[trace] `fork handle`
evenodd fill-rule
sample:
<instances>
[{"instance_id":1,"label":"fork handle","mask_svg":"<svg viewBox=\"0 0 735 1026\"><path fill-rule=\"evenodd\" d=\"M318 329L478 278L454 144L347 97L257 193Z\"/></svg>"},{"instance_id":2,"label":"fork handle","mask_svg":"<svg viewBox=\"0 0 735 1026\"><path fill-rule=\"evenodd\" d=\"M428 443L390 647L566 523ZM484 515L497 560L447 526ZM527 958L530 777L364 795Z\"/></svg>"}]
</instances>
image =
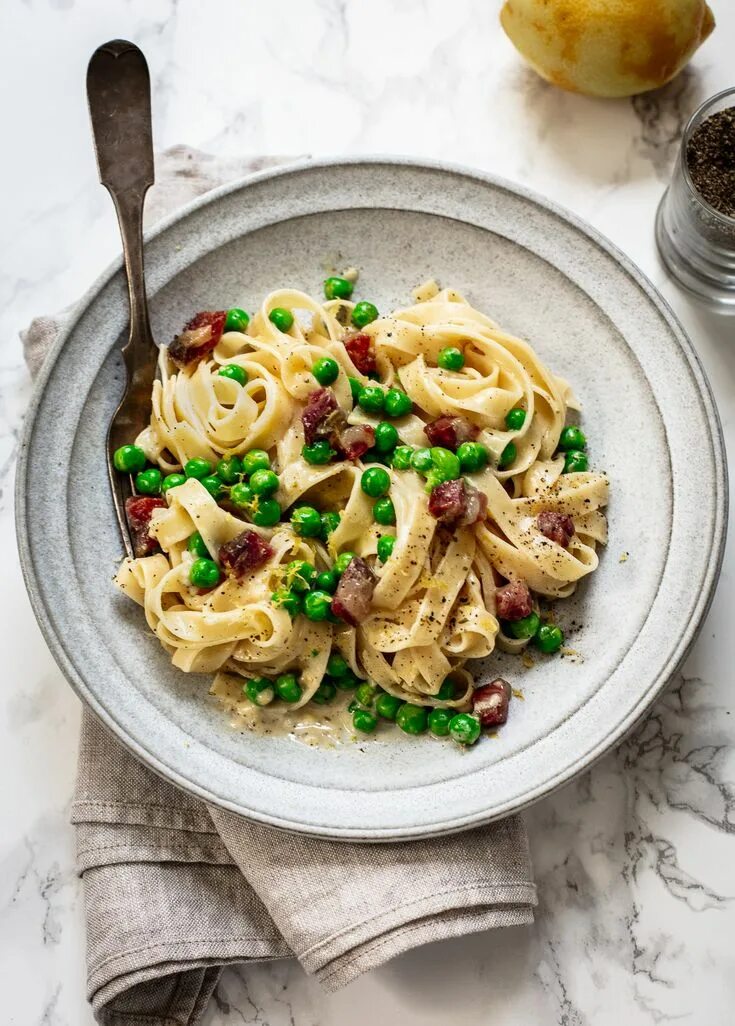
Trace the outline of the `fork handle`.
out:
<instances>
[{"instance_id":1,"label":"fork handle","mask_svg":"<svg viewBox=\"0 0 735 1026\"><path fill-rule=\"evenodd\" d=\"M142 223L145 195L154 180L149 70L143 53L132 42L113 40L99 47L91 57L87 72L87 93L100 181L107 188L114 202L121 234L130 305L130 337L123 351L129 371L134 372L134 350L152 345L144 273Z\"/></svg>"}]
</instances>

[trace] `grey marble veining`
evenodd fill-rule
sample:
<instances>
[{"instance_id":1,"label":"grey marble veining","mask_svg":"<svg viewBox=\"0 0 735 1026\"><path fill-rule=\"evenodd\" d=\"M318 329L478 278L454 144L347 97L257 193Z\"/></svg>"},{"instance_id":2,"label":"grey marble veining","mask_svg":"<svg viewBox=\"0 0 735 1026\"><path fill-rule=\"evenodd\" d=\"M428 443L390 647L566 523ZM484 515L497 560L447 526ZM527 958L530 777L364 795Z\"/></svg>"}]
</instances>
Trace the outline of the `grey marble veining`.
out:
<instances>
[{"instance_id":1,"label":"grey marble veining","mask_svg":"<svg viewBox=\"0 0 735 1026\"><path fill-rule=\"evenodd\" d=\"M96 181L83 96L84 67L91 50L106 38L127 34L146 49L153 71L158 148L183 142L221 154L388 152L460 160L521 181L586 217L640 264L662 289L692 337L714 385L728 442L735 442L735 325L696 307L668 282L655 257L652 219L687 116L700 99L732 83L732 5L712 0L719 26L686 74L657 94L607 103L561 93L526 70L496 24L498 3L471 0L275 0L269 5L226 0L207 6L192 0L138 0L105 6L92 0L8 0L3 69L13 85L6 126L17 158L4 164L0 216L5 241L0 256L0 590L6 658L0 712L3 831L0 841L0 976L5 982L5 1020L16 1026L92 1026L84 1000L83 900L75 871L67 808L74 775L79 709L45 650L23 591L12 532L12 468L17 436L31 389L16 334L34 315L60 309L83 292L118 249L109 203ZM227 971L207 1015L207 1026L365 1026L369 1023L564 1026L642 1026L672 1021L693 1026L729 1026L735 996L734 719L733 558L730 551L707 625L681 674L637 733L582 778L526 814L542 902L535 927L465 938L413 951L335 995L326 995L292 963ZM631 438L631 459L646 461Z\"/></svg>"},{"instance_id":2,"label":"grey marble veining","mask_svg":"<svg viewBox=\"0 0 735 1026\"><path fill-rule=\"evenodd\" d=\"M650 162L659 178L664 184L668 183L671 171L686 124L691 114L707 96L702 90L703 84L699 75L688 67L673 81L661 89L634 97L630 100L634 112L640 123L639 132L634 140L634 146L642 158Z\"/></svg>"}]
</instances>

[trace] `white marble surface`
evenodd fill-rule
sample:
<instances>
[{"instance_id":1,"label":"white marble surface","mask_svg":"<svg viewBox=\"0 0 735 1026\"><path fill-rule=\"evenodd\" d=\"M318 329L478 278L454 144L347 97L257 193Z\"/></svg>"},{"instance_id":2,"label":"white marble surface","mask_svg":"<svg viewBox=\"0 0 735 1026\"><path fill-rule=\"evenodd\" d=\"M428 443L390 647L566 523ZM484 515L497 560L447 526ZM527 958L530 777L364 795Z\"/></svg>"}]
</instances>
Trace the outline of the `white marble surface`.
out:
<instances>
[{"instance_id":1,"label":"white marble surface","mask_svg":"<svg viewBox=\"0 0 735 1026\"><path fill-rule=\"evenodd\" d=\"M93 1021L84 999L83 910L67 816L74 771L79 707L48 655L24 595L13 536L12 483L15 447L30 389L16 334L34 314L55 311L80 294L119 249L109 200L96 182L83 90L86 59L105 39L126 35L144 47L152 69L157 146L184 142L219 154L387 152L447 158L492 170L541 191L593 223L639 263L661 288L689 330L714 384L728 441L735 437L735 325L694 305L667 280L653 250L652 221L684 119L701 98L733 83L734 8L727 0L710 0L720 25L691 68L663 93L631 101L601 102L560 93L525 70L498 26L496 0L112 0L4 0L0 48L5 146L2 164L0 276L0 595L6 672L0 705L1 844L0 848L0 969L5 1023L21 1026L82 1026ZM527 813L541 898L536 927L456 940L413 951L335 995L326 995L293 963L226 973L206 1026L419 1024L607 1026L677 1022L723 1026L735 1019L735 776L732 674L735 651L730 609L735 597L731 548L711 614L684 671L639 734L577 782ZM645 460L631 438L631 458Z\"/></svg>"}]
</instances>

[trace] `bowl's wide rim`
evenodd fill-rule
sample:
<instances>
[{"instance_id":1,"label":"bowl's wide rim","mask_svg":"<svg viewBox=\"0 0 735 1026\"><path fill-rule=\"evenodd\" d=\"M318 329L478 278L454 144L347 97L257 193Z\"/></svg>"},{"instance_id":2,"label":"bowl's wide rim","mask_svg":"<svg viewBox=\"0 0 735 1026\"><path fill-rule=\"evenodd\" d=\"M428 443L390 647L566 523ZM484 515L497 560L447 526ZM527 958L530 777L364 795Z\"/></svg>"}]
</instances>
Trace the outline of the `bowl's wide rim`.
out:
<instances>
[{"instance_id":1,"label":"bowl's wide rim","mask_svg":"<svg viewBox=\"0 0 735 1026\"><path fill-rule=\"evenodd\" d=\"M214 204L221 198L266 180L301 174L306 171L375 166L442 172L509 192L542 208L573 227L614 260L637 285L660 314L684 356L706 412L716 485L712 500L711 556L701 581L697 603L687 624L682 628L678 643L638 704L594 748L588 749L550 778L505 806L499 806L491 813L449 819L436 828L411 827L361 831L312 826L308 828L244 809L183 776L127 733L111 711L100 702L73 665L45 607L37 578L28 535L23 528L26 522L29 443L41 397L61 349L99 293L122 268L122 257L113 261L75 305L41 368L22 432L16 478L16 528L21 567L36 619L54 658L75 691L114 734L142 761L158 774L209 803L273 826L342 840L376 842L449 834L476 826L520 810L562 786L599 759L635 727L682 664L697 637L710 606L723 561L728 515L728 480L724 441L719 414L701 360L669 304L638 266L602 234L568 210L529 189L495 175L448 162L379 155L349 158L339 157L300 161L246 176L208 192L160 221L145 237L148 243L200 208Z\"/></svg>"}]
</instances>

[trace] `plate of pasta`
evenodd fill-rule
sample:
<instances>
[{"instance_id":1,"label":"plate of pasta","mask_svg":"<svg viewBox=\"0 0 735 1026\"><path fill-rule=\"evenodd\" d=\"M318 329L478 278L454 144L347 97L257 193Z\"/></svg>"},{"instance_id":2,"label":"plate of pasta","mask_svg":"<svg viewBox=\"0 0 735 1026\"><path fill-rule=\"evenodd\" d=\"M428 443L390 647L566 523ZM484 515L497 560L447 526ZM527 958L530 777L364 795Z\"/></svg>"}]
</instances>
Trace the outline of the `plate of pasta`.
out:
<instances>
[{"instance_id":1,"label":"plate of pasta","mask_svg":"<svg viewBox=\"0 0 735 1026\"><path fill-rule=\"evenodd\" d=\"M115 267L86 297L46 366L24 438L18 482L20 548L33 605L57 661L76 689L121 739L156 770L209 801L272 825L328 836L374 841L464 829L523 807L581 771L636 723L680 663L698 630L716 583L725 531L725 468L716 409L689 342L655 291L626 259L570 216L512 186L453 168L375 160L310 164L252 178L201 200L153 232L146 249L154 333L162 344L147 428L114 452L115 467L133 489L125 507L135 555L124 559L105 474L105 436L123 382L118 342L126 324L121 271Z\"/></svg>"},{"instance_id":2,"label":"plate of pasta","mask_svg":"<svg viewBox=\"0 0 735 1026\"><path fill-rule=\"evenodd\" d=\"M128 499L128 515L135 533L136 557L123 562L115 583L145 610L147 624L181 671L215 673L212 691L251 728L277 728L307 741L346 742L394 723L406 733L472 744L507 721L513 686L501 677L477 687L468 662L491 657L496 647L518 654L531 644L543 655L568 650L548 600L563 600L598 564L597 547L607 540L608 479L588 466L586 435L567 419L579 406L569 384L546 367L530 344L503 331L455 290L429 280L416 288L413 304L382 316L373 302L353 299L357 271L325 278L323 302L293 289L270 293L252 318L242 309L197 312L162 352L152 394L150 425L114 454L118 473L133 475L137 493Z\"/></svg>"}]
</instances>

